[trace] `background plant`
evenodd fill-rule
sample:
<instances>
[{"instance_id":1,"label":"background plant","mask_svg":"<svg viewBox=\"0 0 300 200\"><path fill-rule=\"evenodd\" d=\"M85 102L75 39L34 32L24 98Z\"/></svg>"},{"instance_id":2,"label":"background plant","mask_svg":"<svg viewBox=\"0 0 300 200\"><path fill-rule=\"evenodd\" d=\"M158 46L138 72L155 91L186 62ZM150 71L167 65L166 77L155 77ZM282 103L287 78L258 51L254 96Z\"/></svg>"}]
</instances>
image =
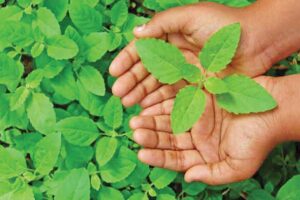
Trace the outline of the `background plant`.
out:
<instances>
[{"instance_id":1,"label":"background plant","mask_svg":"<svg viewBox=\"0 0 300 200\"><path fill-rule=\"evenodd\" d=\"M133 38L132 31L134 26L145 23L154 12L185 4L197 2L197 0L148 0L142 1L108 0L0 0L0 143L0 199L26 200L37 199L74 200L103 199L127 199L136 200L152 198L161 199L237 199L241 198L256 199L272 199L276 194L279 199L284 199L287 194L299 195L294 187L299 185L299 176L295 176L291 181L285 182L300 171L299 150L295 143L284 144L276 148L254 178L238 183L214 187L199 183L188 184L184 182L181 174L163 169L149 167L138 161L135 152L139 147L131 141L131 131L128 126L129 119L140 112L140 107L123 108L119 99L111 95L111 87L114 80L106 71L114 56ZM298 73L300 56L296 53L282 62L269 72L270 75L278 75ZM213 1L233 6L248 6L251 2L246 0L215 0Z\"/></svg>"}]
</instances>

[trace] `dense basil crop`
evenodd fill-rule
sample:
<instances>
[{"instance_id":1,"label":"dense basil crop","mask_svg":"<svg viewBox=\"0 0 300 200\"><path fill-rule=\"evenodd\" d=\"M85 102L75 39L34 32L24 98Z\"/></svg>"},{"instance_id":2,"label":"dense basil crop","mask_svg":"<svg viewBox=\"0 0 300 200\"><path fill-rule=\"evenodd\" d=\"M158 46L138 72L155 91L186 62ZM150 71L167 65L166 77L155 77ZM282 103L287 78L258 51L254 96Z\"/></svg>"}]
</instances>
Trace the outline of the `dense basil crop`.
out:
<instances>
[{"instance_id":1,"label":"dense basil crop","mask_svg":"<svg viewBox=\"0 0 300 200\"><path fill-rule=\"evenodd\" d=\"M201 73L200 69L195 66L188 64L179 49L161 40L153 39L141 39L136 42L136 47L142 62L148 71L162 83L171 84L183 79L191 83L197 84L199 86L187 86L179 91L176 97L174 107L171 114L171 124L174 133L183 133L188 130L194 125L204 112L206 103L206 96L202 88L203 86L210 93L216 95L217 104L222 108L229 112L236 114L243 114L261 112L273 109L277 104L270 94L261 86L251 79L243 75L239 75L235 74L226 76L222 79L215 77L208 77ZM234 56L240 39L241 31L240 24L236 23L222 28L214 34L208 40L199 54L199 59L204 69L211 73L216 73L221 71L226 68Z\"/></svg>"},{"instance_id":2,"label":"dense basil crop","mask_svg":"<svg viewBox=\"0 0 300 200\"><path fill-rule=\"evenodd\" d=\"M109 75L107 69L113 58L127 43L133 39L132 30L135 26L147 22L154 11L160 11L173 7L198 2L198 0L138 0L134 1L120 0L0 0L0 199L17 200L49 199L60 200L98 200L107 199L120 200L124 199L137 200L156 199L160 200L227 199L236 199L248 197L252 199L274 199L275 195L280 200L291 194L299 195L295 191L299 184L299 176L289 179L300 171L299 158L295 156L297 151L295 143L282 145L275 149L255 177L239 183L221 186L208 186L202 183L185 183L180 173L158 168L152 168L138 161L136 152L139 147L131 139L132 132L128 125L130 118L140 112L140 107L123 108L119 98L111 95L111 87L115 79ZM172 83L180 77L194 83L201 80L201 72L193 66L186 63L175 48L169 51L175 53L177 60L168 64L176 67L161 79ZM203 85L207 90L218 95L228 91L228 85L233 83L240 77L234 76L223 80L208 78ZM294 54L286 60L280 63L288 68L287 73L299 73L300 56ZM245 6L253 2L246 0L210 0L232 6ZM195 102L203 101L204 97L201 91L189 86L181 93L196 94ZM209 60L204 62L207 69L215 70ZM281 70L272 70L268 73L272 75L282 74ZM223 68L227 63L223 63L216 57L213 62L221 63ZM178 64L184 64L184 68L177 68Z\"/></svg>"}]
</instances>

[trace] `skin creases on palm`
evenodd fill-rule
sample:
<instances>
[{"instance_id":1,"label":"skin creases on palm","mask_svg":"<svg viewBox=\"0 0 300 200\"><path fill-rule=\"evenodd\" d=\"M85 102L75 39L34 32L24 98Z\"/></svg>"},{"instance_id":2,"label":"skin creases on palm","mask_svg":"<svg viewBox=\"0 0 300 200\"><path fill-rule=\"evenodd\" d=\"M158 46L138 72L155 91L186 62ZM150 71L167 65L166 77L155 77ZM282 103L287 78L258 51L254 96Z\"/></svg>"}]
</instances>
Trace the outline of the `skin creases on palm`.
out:
<instances>
[{"instance_id":1,"label":"skin creases on palm","mask_svg":"<svg viewBox=\"0 0 300 200\"><path fill-rule=\"evenodd\" d=\"M211 95L207 94L207 102L205 112L189 132L176 135L173 134L171 129L170 114L172 110L174 99L167 99L157 104L144 109L140 115L132 119L130 124L134 132L134 140L139 144L145 148L139 151L139 160L153 166L161 167L173 170L185 172L185 177L187 181L202 181L211 184L223 184L242 180L252 176L257 170L269 152L277 142L268 142L269 135L274 134L274 128L270 127L268 123L272 117L272 113L265 113L245 115L239 116L231 114L219 108L216 104L215 98ZM264 83L264 76L258 80Z\"/></svg>"},{"instance_id":2,"label":"skin creases on palm","mask_svg":"<svg viewBox=\"0 0 300 200\"><path fill-rule=\"evenodd\" d=\"M165 85L161 83L155 78L147 72L143 65L140 61L137 61L135 65L126 72L118 77L112 89L114 94L121 97L124 106L131 106L138 103L144 108L145 108L160 102L164 99L171 98L175 96L179 89L183 88L187 83L183 80L178 82L172 85ZM186 41L182 41L183 38L173 34L173 36L168 37L168 42L170 42L178 47L182 52L188 62L197 66L200 67L200 64L194 47ZM183 46L187 44L189 46Z\"/></svg>"}]
</instances>

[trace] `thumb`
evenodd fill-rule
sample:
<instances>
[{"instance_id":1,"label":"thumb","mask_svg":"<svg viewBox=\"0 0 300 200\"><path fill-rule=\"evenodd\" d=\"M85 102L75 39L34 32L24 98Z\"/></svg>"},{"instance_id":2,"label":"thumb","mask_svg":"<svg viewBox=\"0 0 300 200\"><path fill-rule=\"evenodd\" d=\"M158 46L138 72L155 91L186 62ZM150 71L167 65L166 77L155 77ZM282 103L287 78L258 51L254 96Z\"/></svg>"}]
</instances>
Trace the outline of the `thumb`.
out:
<instances>
[{"instance_id":1,"label":"thumb","mask_svg":"<svg viewBox=\"0 0 300 200\"><path fill-rule=\"evenodd\" d=\"M187 33L189 27L185 28L187 23L190 21L191 15L191 10L189 6L182 6L184 7L180 7L174 8L158 13L146 24L139 26L136 27L133 32L134 32L135 37L139 38L150 37L160 38L169 33L176 33L180 32L183 33Z\"/></svg>"},{"instance_id":2,"label":"thumb","mask_svg":"<svg viewBox=\"0 0 300 200\"><path fill-rule=\"evenodd\" d=\"M240 168L236 169L237 168L233 168L227 163L231 161L225 161L225 160L218 163L209 164L197 165L189 169L185 174L185 178L186 182L200 181L210 185L218 185L227 184L229 183L241 181L251 177L252 173L250 173L246 171L241 171L244 169Z\"/></svg>"}]
</instances>

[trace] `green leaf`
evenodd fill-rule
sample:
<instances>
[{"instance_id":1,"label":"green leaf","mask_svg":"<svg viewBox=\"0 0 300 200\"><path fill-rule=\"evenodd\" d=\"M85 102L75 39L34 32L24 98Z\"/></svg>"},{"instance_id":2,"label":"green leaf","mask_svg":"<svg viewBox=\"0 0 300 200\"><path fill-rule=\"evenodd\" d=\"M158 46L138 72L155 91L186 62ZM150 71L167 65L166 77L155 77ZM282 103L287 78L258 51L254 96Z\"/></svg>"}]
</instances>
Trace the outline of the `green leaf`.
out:
<instances>
[{"instance_id":1,"label":"green leaf","mask_svg":"<svg viewBox=\"0 0 300 200\"><path fill-rule=\"evenodd\" d=\"M111 21L114 25L119 27L123 25L126 21L128 16L128 7L125 1L119 1L112 7L111 12Z\"/></svg>"},{"instance_id":2,"label":"green leaf","mask_svg":"<svg viewBox=\"0 0 300 200\"><path fill-rule=\"evenodd\" d=\"M59 133L54 133L49 135L48 135L42 139L37 143L36 144L34 149L33 156L32 160L37 172L42 175L46 175L52 170L55 165L57 161L61 146L61 134Z\"/></svg>"},{"instance_id":3,"label":"green leaf","mask_svg":"<svg viewBox=\"0 0 300 200\"><path fill-rule=\"evenodd\" d=\"M42 53L45 47L46 46L42 43L37 42L37 43L34 44L31 50L31 53L32 57L36 58L37 57Z\"/></svg>"},{"instance_id":4,"label":"green leaf","mask_svg":"<svg viewBox=\"0 0 300 200\"><path fill-rule=\"evenodd\" d=\"M111 199L112 200L124 200L124 198L121 192L114 188L110 187L102 187L98 193L97 200Z\"/></svg>"},{"instance_id":5,"label":"green leaf","mask_svg":"<svg viewBox=\"0 0 300 200\"><path fill-rule=\"evenodd\" d=\"M29 88L33 89L39 86L44 76L44 70L42 69L37 69L33 71L26 77L25 81L26 83L26 87Z\"/></svg>"},{"instance_id":6,"label":"green leaf","mask_svg":"<svg viewBox=\"0 0 300 200\"><path fill-rule=\"evenodd\" d=\"M209 77L209 79L208 77L204 83L205 89L212 94L220 94L228 92L228 89L226 84L223 80L216 77Z\"/></svg>"},{"instance_id":7,"label":"green leaf","mask_svg":"<svg viewBox=\"0 0 300 200\"><path fill-rule=\"evenodd\" d=\"M183 65L181 69L182 77L186 80L191 83L197 83L201 80L202 76L201 70L197 67L191 64L187 64Z\"/></svg>"},{"instance_id":8,"label":"green leaf","mask_svg":"<svg viewBox=\"0 0 300 200\"><path fill-rule=\"evenodd\" d=\"M148 200L148 197L146 193L138 192L140 193L135 193L128 198L128 200Z\"/></svg>"},{"instance_id":9,"label":"green leaf","mask_svg":"<svg viewBox=\"0 0 300 200\"><path fill-rule=\"evenodd\" d=\"M12 95L10 99L10 110L13 111L19 109L23 104L24 106L24 104L30 93L30 92L26 87L22 86L18 88Z\"/></svg>"},{"instance_id":10,"label":"green leaf","mask_svg":"<svg viewBox=\"0 0 300 200\"><path fill-rule=\"evenodd\" d=\"M78 77L80 81L85 88L87 90L92 93L96 95L103 96L105 93L105 83L103 78L100 72L93 67L89 66L83 66L81 69L81 70Z\"/></svg>"},{"instance_id":11,"label":"green leaf","mask_svg":"<svg viewBox=\"0 0 300 200\"><path fill-rule=\"evenodd\" d=\"M14 111L10 111L9 108L9 100L8 95L4 95L0 93L0 111L1 109L0 116L0 130L3 131L7 128L12 127L16 127L20 129L27 129L28 124L28 120L26 116L26 112L25 111L24 106L22 106L18 109Z\"/></svg>"},{"instance_id":12,"label":"green leaf","mask_svg":"<svg viewBox=\"0 0 300 200\"><path fill-rule=\"evenodd\" d=\"M103 57L105 54L109 49L111 44L110 43L110 38L108 33L104 32L99 32L101 33L92 33L85 37L84 36L84 40L87 46L86 57L89 62L95 62Z\"/></svg>"},{"instance_id":13,"label":"green leaf","mask_svg":"<svg viewBox=\"0 0 300 200\"><path fill-rule=\"evenodd\" d=\"M14 192L14 194L12 200L26 199L27 200L35 200L33 191L31 187L30 186L26 184L27 185L25 185L21 188Z\"/></svg>"},{"instance_id":14,"label":"green leaf","mask_svg":"<svg viewBox=\"0 0 300 200\"><path fill-rule=\"evenodd\" d=\"M14 149L10 148L6 148L0 147L0 157L2 161L1 163L0 161L0 179L7 179L19 176L20 175L25 172L26 172L27 168L25 158L22 153Z\"/></svg>"},{"instance_id":15,"label":"green leaf","mask_svg":"<svg viewBox=\"0 0 300 200\"><path fill-rule=\"evenodd\" d=\"M242 75L232 75L224 78L223 80L227 86L228 90L228 93L220 94L217 95L217 102L220 107L230 112L237 114L251 113L262 112L275 108L277 105L276 101L273 98L264 88L253 80L246 76Z\"/></svg>"},{"instance_id":16,"label":"green leaf","mask_svg":"<svg viewBox=\"0 0 300 200\"><path fill-rule=\"evenodd\" d=\"M50 37L58 35L62 34L61 33L60 27L57 20L55 16L49 9L45 8L39 8L37 12L37 24L40 30L45 36Z\"/></svg>"},{"instance_id":17,"label":"green leaf","mask_svg":"<svg viewBox=\"0 0 300 200\"><path fill-rule=\"evenodd\" d=\"M0 84L5 84L10 91L16 90L15 89L19 83L22 75L23 75L24 69L21 63L17 62L3 53L0 53Z\"/></svg>"},{"instance_id":18,"label":"green leaf","mask_svg":"<svg viewBox=\"0 0 300 200\"><path fill-rule=\"evenodd\" d=\"M41 93L33 93L28 105L27 110L28 117L33 127L38 131L44 134L48 134L53 133L54 129L54 126L56 122L56 118L54 108L53 110L53 105L50 101L48 97Z\"/></svg>"},{"instance_id":19,"label":"green leaf","mask_svg":"<svg viewBox=\"0 0 300 200\"><path fill-rule=\"evenodd\" d=\"M1 8L0 13L0 17L1 21L0 23L2 23L6 21L17 21L21 20L22 16L23 16L23 12L22 11L19 7L15 6L6 6L8 7Z\"/></svg>"},{"instance_id":20,"label":"green leaf","mask_svg":"<svg viewBox=\"0 0 300 200\"><path fill-rule=\"evenodd\" d=\"M118 182L125 179L127 177L135 170L136 166L136 164L134 160L130 157L130 153L132 153L132 151L125 147L121 147L119 150L117 155L113 157L113 159L108 162L105 166L101 167L100 168L100 173L103 180L108 183L113 183Z\"/></svg>"},{"instance_id":21,"label":"green leaf","mask_svg":"<svg viewBox=\"0 0 300 200\"><path fill-rule=\"evenodd\" d=\"M72 21L78 29L84 33L98 32L101 31L102 27L102 15L97 11L89 6L85 4L79 3L71 3L69 10L70 16Z\"/></svg>"},{"instance_id":22,"label":"green leaf","mask_svg":"<svg viewBox=\"0 0 300 200\"><path fill-rule=\"evenodd\" d=\"M206 97L203 91L199 88L192 86L187 86L179 91L179 92L176 96L176 97L173 109L171 115L171 121L172 129L175 134L178 133L182 133L190 129L197 121L203 113L205 109L206 101Z\"/></svg>"},{"instance_id":23,"label":"green leaf","mask_svg":"<svg viewBox=\"0 0 300 200\"><path fill-rule=\"evenodd\" d=\"M96 149L96 159L99 166L103 166L112 159L117 149L118 145L118 141L116 138L112 137L103 137L97 142Z\"/></svg>"},{"instance_id":24,"label":"green leaf","mask_svg":"<svg viewBox=\"0 0 300 200\"><path fill-rule=\"evenodd\" d=\"M184 188L182 188L184 192L188 194L193 196L197 195L205 190L207 186L206 184L200 182L196 182L190 183L183 182L182 187Z\"/></svg>"},{"instance_id":25,"label":"green leaf","mask_svg":"<svg viewBox=\"0 0 300 200\"><path fill-rule=\"evenodd\" d=\"M101 181L98 175L97 174L93 174L91 177L91 187L96 190L98 191L100 189L101 185Z\"/></svg>"},{"instance_id":26,"label":"green leaf","mask_svg":"<svg viewBox=\"0 0 300 200\"><path fill-rule=\"evenodd\" d=\"M77 116L79 117L70 117L62 120L57 123L56 128L56 129L62 133L64 137L69 143L80 146L87 146L94 142L99 136L99 133L97 127L94 122L90 119L82 116Z\"/></svg>"},{"instance_id":27,"label":"green leaf","mask_svg":"<svg viewBox=\"0 0 300 200\"><path fill-rule=\"evenodd\" d=\"M81 106L85 109L89 111L89 113L95 116L103 116L103 108L107 100L106 97L102 97L94 95L86 90L80 82L81 81L77 81L78 93L78 99L80 103Z\"/></svg>"},{"instance_id":28,"label":"green leaf","mask_svg":"<svg viewBox=\"0 0 300 200\"><path fill-rule=\"evenodd\" d=\"M114 129L116 129L120 127L122 123L123 119L123 111L122 104L120 98L115 96L111 96L104 108L103 112L105 123Z\"/></svg>"},{"instance_id":29,"label":"green leaf","mask_svg":"<svg viewBox=\"0 0 300 200\"><path fill-rule=\"evenodd\" d=\"M279 190L276 197L277 200L295 200L299 199L300 192L299 188L300 182L300 175L295 175L284 184Z\"/></svg>"},{"instance_id":30,"label":"green leaf","mask_svg":"<svg viewBox=\"0 0 300 200\"><path fill-rule=\"evenodd\" d=\"M66 15L68 10L68 4L69 0L55 0L57 1L49 0L44 0L44 6L51 10L55 15L58 20L58 21L62 21Z\"/></svg>"},{"instance_id":31,"label":"green leaf","mask_svg":"<svg viewBox=\"0 0 300 200\"><path fill-rule=\"evenodd\" d=\"M177 172L165 169L159 168L154 168L151 172L149 177L151 181L157 189L161 189L166 187L167 186L176 178L177 174Z\"/></svg>"},{"instance_id":32,"label":"green leaf","mask_svg":"<svg viewBox=\"0 0 300 200\"><path fill-rule=\"evenodd\" d=\"M71 66L66 66L60 74L54 78L50 80L51 86L57 94L58 94L67 99L71 101L76 99L77 97L77 87Z\"/></svg>"},{"instance_id":33,"label":"green leaf","mask_svg":"<svg viewBox=\"0 0 300 200\"><path fill-rule=\"evenodd\" d=\"M66 149L65 166L69 169L76 168L85 167L89 161L93 158L94 152L93 148L90 146L84 146L84 147L73 145L69 143L65 142L64 145L65 151Z\"/></svg>"},{"instance_id":34,"label":"green leaf","mask_svg":"<svg viewBox=\"0 0 300 200\"><path fill-rule=\"evenodd\" d=\"M21 7L26 8L30 5L31 1L32 0L17 0L18 3Z\"/></svg>"},{"instance_id":35,"label":"green leaf","mask_svg":"<svg viewBox=\"0 0 300 200\"><path fill-rule=\"evenodd\" d=\"M32 30L30 25L22 22L16 21L11 21L4 23L0 23L0 29L2 30L0 33L0 50L2 50L7 47L13 46L17 46L19 48L23 48L28 46L31 45L34 41ZM15 52L13 53L17 54L20 52Z\"/></svg>"},{"instance_id":36,"label":"green leaf","mask_svg":"<svg viewBox=\"0 0 300 200\"><path fill-rule=\"evenodd\" d=\"M264 190L260 189L258 189L251 191L247 196L247 200L249 199L250 200L275 200L275 198L270 194Z\"/></svg>"},{"instance_id":37,"label":"green leaf","mask_svg":"<svg viewBox=\"0 0 300 200\"><path fill-rule=\"evenodd\" d=\"M205 44L199 55L199 58L203 67L211 72L218 72L226 68L226 67L232 60L234 56L238 46L240 39L241 32L241 28L239 23L235 23L222 28L217 32L211 36Z\"/></svg>"},{"instance_id":38,"label":"green leaf","mask_svg":"<svg viewBox=\"0 0 300 200\"><path fill-rule=\"evenodd\" d=\"M58 60L65 59L69 59L75 57L79 51L77 44L72 40L65 36L54 36L47 41L48 45L47 46L47 52L49 56Z\"/></svg>"},{"instance_id":39,"label":"green leaf","mask_svg":"<svg viewBox=\"0 0 300 200\"><path fill-rule=\"evenodd\" d=\"M55 200L90 200L90 184L89 175L86 169L81 168L79 169L74 169L65 173L60 178L62 179L57 183L57 191L55 196Z\"/></svg>"},{"instance_id":40,"label":"green leaf","mask_svg":"<svg viewBox=\"0 0 300 200\"><path fill-rule=\"evenodd\" d=\"M137 51L145 68L156 78L161 82L164 83L172 84L182 79L181 67L186 64L185 58L184 57L178 48L164 41L155 39L143 39L136 41L135 46L136 44Z\"/></svg>"},{"instance_id":41,"label":"green leaf","mask_svg":"<svg viewBox=\"0 0 300 200\"><path fill-rule=\"evenodd\" d=\"M81 35L80 35L76 29L69 25L66 29L65 32L65 36L66 36L71 39L75 42L76 42L76 43L79 48L79 52L77 56L78 57L80 58L83 57L87 56L85 55L87 50L87 46Z\"/></svg>"}]
</instances>

